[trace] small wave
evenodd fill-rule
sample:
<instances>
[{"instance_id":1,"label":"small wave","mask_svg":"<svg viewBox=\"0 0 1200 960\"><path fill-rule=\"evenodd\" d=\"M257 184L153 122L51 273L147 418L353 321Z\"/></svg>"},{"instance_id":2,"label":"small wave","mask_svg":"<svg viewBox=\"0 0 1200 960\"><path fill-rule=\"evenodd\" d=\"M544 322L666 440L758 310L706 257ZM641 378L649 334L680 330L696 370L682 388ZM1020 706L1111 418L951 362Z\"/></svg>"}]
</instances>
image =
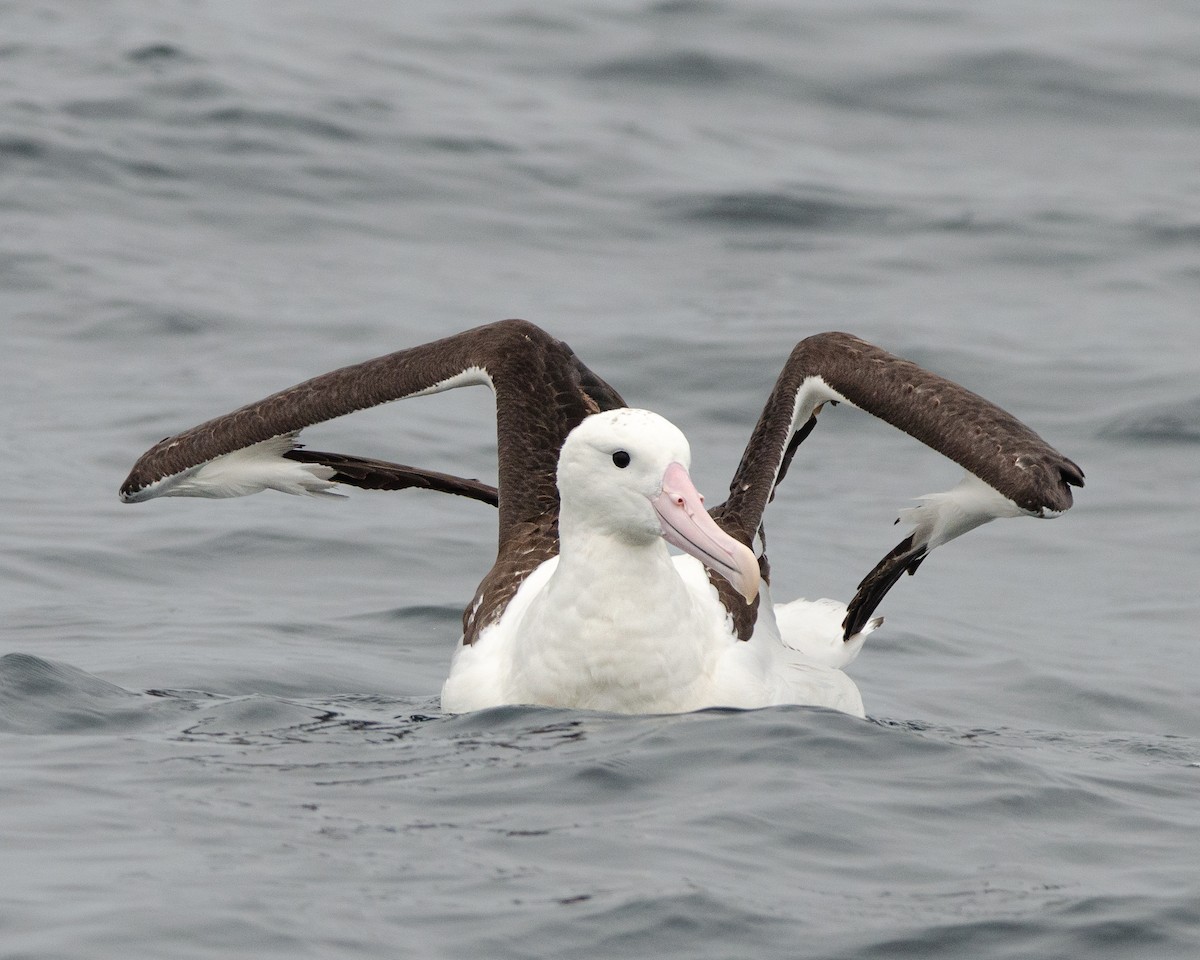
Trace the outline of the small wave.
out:
<instances>
[{"instance_id":1,"label":"small wave","mask_svg":"<svg viewBox=\"0 0 1200 960\"><path fill-rule=\"evenodd\" d=\"M1144 89L1126 81L1119 72L1098 64L1021 49L999 48L949 56L923 64L919 69L886 72L826 85L824 97L831 104L919 117L960 116L966 111L990 114L1010 112L1024 116L1068 117L1075 121L1119 121L1144 122L1150 117L1166 123L1192 122L1197 104L1190 92Z\"/></svg>"},{"instance_id":2,"label":"small wave","mask_svg":"<svg viewBox=\"0 0 1200 960\"><path fill-rule=\"evenodd\" d=\"M241 128L245 127L276 132L291 132L315 136L323 139L342 142L353 142L361 139L358 132L347 126L319 117L281 110L257 109L241 106L225 106L208 111L204 116L209 122Z\"/></svg>"},{"instance_id":3,"label":"small wave","mask_svg":"<svg viewBox=\"0 0 1200 960\"><path fill-rule=\"evenodd\" d=\"M1175 443L1200 443L1200 395L1188 401L1176 404L1161 404L1142 407L1120 415L1110 420L1100 431L1100 435L1105 438L1134 441Z\"/></svg>"},{"instance_id":4,"label":"small wave","mask_svg":"<svg viewBox=\"0 0 1200 960\"><path fill-rule=\"evenodd\" d=\"M1139 223L1139 230L1145 238L1152 243L1159 246L1195 246L1200 245L1200 222L1166 222L1159 220L1152 220Z\"/></svg>"},{"instance_id":5,"label":"small wave","mask_svg":"<svg viewBox=\"0 0 1200 960\"><path fill-rule=\"evenodd\" d=\"M11 158L17 160L43 160L47 154L48 148L44 142L30 137L14 135L0 137L0 162L5 158Z\"/></svg>"},{"instance_id":6,"label":"small wave","mask_svg":"<svg viewBox=\"0 0 1200 960\"><path fill-rule=\"evenodd\" d=\"M751 896L718 895L708 882L691 881L685 878L634 894L620 889L608 890L594 886L567 889L559 904L583 904L569 926L553 914L528 936L532 942L563 940L550 952L579 954L568 945L585 941L589 946L586 956L619 956L662 955L671 957L732 955L765 957L778 955L778 945L795 932L791 920L777 911L761 909ZM737 949L729 954L711 950L711 944L737 944ZM664 943L684 947L663 952ZM794 956L808 955L799 948Z\"/></svg>"},{"instance_id":7,"label":"small wave","mask_svg":"<svg viewBox=\"0 0 1200 960\"><path fill-rule=\"evenodd\" d=\"M436 151L465 154L502 153L510 153L515 151L515 147L502 141L485 137L477 137L445 135L427 137L422 141L423 145Z\"/></svg>"},{"instance_id":8,"label":"small wave","mask_svg":"<svg viewBox=\"0 0 1200 960\"><path fill-rule=\"evenodd\" d=\"M223 329L226 324L225 319L214 314L207 314L193 310L162 309L120 301L114 301L101 305L94 316L81 323L78 336L86 340L107 340L113 337L195 337Z\"/></svg>"},{"instance_id":9,"label":"small wave","mask_svg":"<svg viewBox=\"0 0 1200 960\"><path fill-rule=\"evenodd\" d=\"M462 616L462 608L457 605L414 604L381 611L357 614L347 618L352 621L362 619L379 619L389 623L442 624L454 625L460 621Z\"/></svg>"},{"instance_id":10,"label":"small wave","mask_svg":"<svg viewBox=\"0 0 1200 960\"><path fill-rule=\"evenodd\" d=\"M769 227L799 229L825 229L853 226L865 223L882 224L893 212L884 207L860 203L835 193L797 193L770 191L737 191L708 195L683 197L667 201L662 206L673 219L704 223L717 223L737 227Z\"/></svg>"},{"instance_id":11,"label":"small wave","mask_svg":"<svg viewBox=\"0 0 1200 960\"><path fill-rule=\"evenodd\" d=\"M648 12L659 15L689 17L719 12L723 6L713 0L658 0L649 6Z\"/></svg>"},{"instance_id":12,"label":"small wave","mask_svg":"<svg viewBox=\"0 0 1200 960\"><path fill-rule=\"evenodd\" d=\"M584 70L584 77L594 80L663 85L724 85L762 77L766 72L765 68L755 61L698 51L683 50L626 55L592 65Z\"/></svg>"},{"instance_id":13,"label":"small wave","mask_svg":"<svg viewBox=\"0 0 1200 960\"><path fill-rule=\"evenodd\" d=\"M136 63L158 63L168 61L177 61L186 59L186 55L181 48L173 44L161 42L138 46L126 52L125 56L127 60Z\"/></svg>"},{"instance_id":14,"label":"small wave","mask_svg":"<svg viewBox=\"0 0 1200 960\"><path fill-rule=\"evenodd\" d=\"M193 691L154 690L150 692L153 696L174 701L187 710L187 724L170 734L170 739L186 742L206 742L268 747L283 743L351 747L363 744L393 743L411 737L421 723L442 718L429 700L396 699L365 695L306 700L257 693L229 698ZM352 770L361 765L373 777L379 772L374 761L363 765L357 761L336 759L329 762Z\"/></svg>"},{"instance_id":15,"label":"small wave","mask_svg":"<svg viewBox=\"0 0 1200 960\"><path fill-rule=\"evenodd\" d=\"M83 147L67 142L54 142L48 139L23 136L0 136L0 170L9 165L22 165L29 169L35 169L37 177L48 177L110 185L123 185L131 177L134 181L173 182L185 179L183 172L164 163L135 156L124 156L91 147ZM75 106L68 106L68 113Z\"/></svg>"},{"instance_id":16,"label":"small wave","mask_svg":"<svg viewBox=\"0 0 1200 960\"><path fill-rule=\"evenodd\" d=\"M147 104L134 97L126 97L98 98L93 97L74 99L64 102L60 109L65 115L87 121L120 121L141 119L148 115Z\"/></svg>"},{"instance_id":17,"label":"small wave","mask_svg":"<svg viewBox=\"0 0 1200 960\"><path fill-rule=\"evenodd\" d=\"M68 664L51 661L29 654L11 653L0 658L0 730L12 733L61 733L102 732L139 725L146 714L144 697Z\"/></svg>"}]
</instances>

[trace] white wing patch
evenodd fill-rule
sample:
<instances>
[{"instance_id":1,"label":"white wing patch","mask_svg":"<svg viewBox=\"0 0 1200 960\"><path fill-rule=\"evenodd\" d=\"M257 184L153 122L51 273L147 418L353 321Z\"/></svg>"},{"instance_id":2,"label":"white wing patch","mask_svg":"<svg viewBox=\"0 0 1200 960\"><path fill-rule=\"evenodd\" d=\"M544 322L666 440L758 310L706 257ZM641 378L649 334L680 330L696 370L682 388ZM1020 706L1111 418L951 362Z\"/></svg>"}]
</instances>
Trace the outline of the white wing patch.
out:
<instances>
[{"instance_id":1,"label":"white wing patch","mask_svg":"<svg viewBox=\"0 0 1200 960\"><path fill-rule=\"evenodd\" d=\"M475 385L481 385L489 387L494 393L495 389L492 378L484 368L477 366L472 366L425 389L406 395L405 399L426 396L442 392L459 387Z\"/></svg>"},{"instance_id":2,"label":"white wing patch","mask_svg":"<svg viewBox=\"0 0 1200 960\"><path fill-rule=\"evenodd\" d=\"M339 497L344 495L333 492L338 485L329 479L337 472L331 467L315 463L302 463L286 458L282 455L295 447L298 432L280 435L218 457L174 475L163 478L137 491L121 494L124 502L139 502L163 496L185 496L207 498L228 498L248 495L271 489L294 495L330 496Z\"/></svg>"},{"instance_id":3,"label":"white wing patch","mask_svg":"<svg viewBox=\"0 0 1200 960\"><path fill-rule=\"evenodd\" d=\"M774 611L783 646L802 655L806 661L834 669L842 669L856 658L867 636L882 624L882 618L872 618L859 633L844 641L842 624L846 616L848 606L840 601L824 598L812 601L801 598L787 603L774 605Z\"/></svg>"},{"instance_id":4,"label":"white wing patch","mask_svg":"<svg viewBox=\"0 0 1200 960\"><path fill-rule=\"evenodd\" d=\"M927 549L931 550L992 520L999 518L1036 515L1022 509L1013 501L973 474L967 473L957 485L949 490L919 497L917 506L900 510L898 521L914 525L914 543L927 545Z\"/></svg>"},{"instance_id":5,"label":"white wing patch","mask_svg":"<svg viewBox=\"0 0 1200 960\"><path fill-rule=\"evenodd\" d=\"M858 409L856 405L834 389L820 375L808 375L800 385L795 396L790 434L809 419L821 404L831 401L839 403Z\"/></svg>"},{"instance_id":6,"label":"white wing patch","mask_svg":"<svg viewBox=\"0 0 1200 960\"><path fill-rule=\"evenodd\" d=\"M829 402L844 403L857 409L855 405L834 389L819 375L808 375L800 385L795 394L791 422L783 447L780 452L781 458L794 433L809 420L824 403Z\"/></svg>"}]
</instances>

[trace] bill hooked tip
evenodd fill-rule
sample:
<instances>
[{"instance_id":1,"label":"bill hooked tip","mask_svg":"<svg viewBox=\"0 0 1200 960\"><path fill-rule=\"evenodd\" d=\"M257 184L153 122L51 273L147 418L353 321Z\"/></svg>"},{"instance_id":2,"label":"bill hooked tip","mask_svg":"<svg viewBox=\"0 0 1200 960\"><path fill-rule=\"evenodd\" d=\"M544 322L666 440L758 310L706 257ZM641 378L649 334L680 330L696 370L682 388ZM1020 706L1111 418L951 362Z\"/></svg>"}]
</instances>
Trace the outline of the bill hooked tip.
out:
<instances>
[{"instance_id":1,"label":"bill hooked tip","mask_svg":"<svg viewBox=\"0 0 1200 960\"><path fill-rule=\"evenodd\" d=\"M726 579L743 597L748 604L753 602L759 591L760 574L758 561L749 547L722 530L703 507L703 498L696 489L685 467L674 461L665 470L661 492L651 501L659 517L664 538L670 543L697 559L709 569Z\"/></svg>"},{"instance_id":2,"label":"bill hooked tip","mask_svg":"<svg viewBox=\"0 0 1200 960\"><path fill-rule=\"evenodd\" d=\"M726 577L743 597L748 605L753 603L759 592L761 574L758 559L746 545L736 541L738 548L738 552L742 555L737 559L736 572L733 576Z\"/></svg>"}]
</instances>

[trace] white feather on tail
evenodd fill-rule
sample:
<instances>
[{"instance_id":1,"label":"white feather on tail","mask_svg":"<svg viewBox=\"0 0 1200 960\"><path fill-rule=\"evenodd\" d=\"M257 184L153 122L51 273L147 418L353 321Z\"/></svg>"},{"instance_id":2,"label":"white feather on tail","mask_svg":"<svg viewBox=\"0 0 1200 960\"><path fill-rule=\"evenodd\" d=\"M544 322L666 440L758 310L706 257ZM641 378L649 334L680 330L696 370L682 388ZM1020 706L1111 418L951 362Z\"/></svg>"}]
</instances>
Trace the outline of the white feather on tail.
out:
<instances>
[{"instance_id":1,"label":"white feather on tail","mask_svg":"<svg viewBox=\"0 0 1200 960\"><path fill-rule=\"evenodd\" d=\"M813 601L801 599L773 606L783 646L800 654L809 662L840 670L855 659L864 644L866 637L883 623L883 617L872 618L861 631L847 640L843 640L842 624L847 612L847 605L834 599L823 598Z\"/></svg>"}]
</instances>

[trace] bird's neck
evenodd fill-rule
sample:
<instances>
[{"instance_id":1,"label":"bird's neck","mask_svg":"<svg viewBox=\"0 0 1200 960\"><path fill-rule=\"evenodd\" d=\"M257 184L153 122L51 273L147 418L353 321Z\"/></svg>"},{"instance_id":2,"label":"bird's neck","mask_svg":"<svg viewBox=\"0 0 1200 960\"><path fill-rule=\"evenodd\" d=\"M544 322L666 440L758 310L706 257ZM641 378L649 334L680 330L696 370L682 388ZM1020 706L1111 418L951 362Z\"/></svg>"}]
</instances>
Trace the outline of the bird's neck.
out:
<instances>
[{"instance_id":1,"label":"bird's neck","mask_svg":"<svg viewBox=\"0 0 1200 960\"><path fill-rule=\"evenodd\" d=\"M565 510L560 520L560 560L556 576L562 589L591 595L606 620L626 614L640 618L653 614L646 606L661 607L673 594L687 592L676 572L662 536L632 536L581 521ZM579 602L588 602L582 595Z\"/></svg>"}]
</instances>

